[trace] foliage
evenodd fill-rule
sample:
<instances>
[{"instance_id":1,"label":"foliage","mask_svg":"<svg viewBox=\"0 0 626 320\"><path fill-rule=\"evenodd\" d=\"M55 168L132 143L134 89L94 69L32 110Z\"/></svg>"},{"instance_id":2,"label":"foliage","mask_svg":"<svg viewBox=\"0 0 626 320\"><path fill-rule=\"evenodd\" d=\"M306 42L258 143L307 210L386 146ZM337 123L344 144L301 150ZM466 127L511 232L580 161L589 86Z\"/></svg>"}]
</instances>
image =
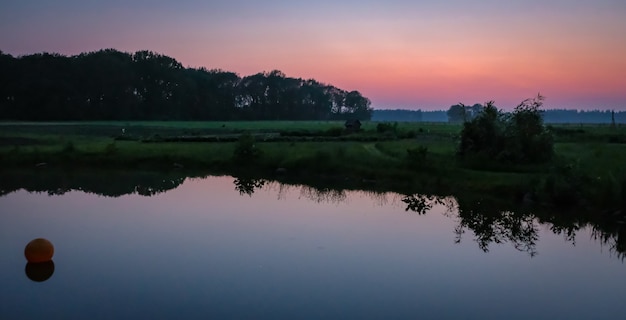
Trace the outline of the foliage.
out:
<instances>
[{"instance_id":1,"label":"foliage","mask_svg":"<svg viewBox=\"0 0 626 320\"><path fill-rule=\"evenodd\" d=\"M458 153L462 157L476 157L480 159L509 163L538 163L545 162L551 159L553 155L553 139L551 133L544 127L540 109L543 103L543 97L539 95L535 98L525 100L511 113L503 113L495 107L493 101L488 102L477 116L470 121L464 123Z\"/></svg>"},{"instance_id":2,"label":"foliage","mask_svg":"<svg viewBox=\"0 0 626 320\"><path fill-rule=\"evenodd\" d=\"M501 112L497 109L492 101L487 103L484 108L474 120L465 123L461 132L461 139L458 152L461 156L472 155L482 155L492 159L496 159L504 149L505 145L504 132L506 123Z\"/></svg>"},{"instance_id":3,"label":"foliage","mask_svg":"<svg viewBox=\"0 0 626 320\"><path fill-rule=\"evenodd\" d=\"M356 91L348 91L310 79L292 78L277 70L259 73L241 78L236 74L228 71L187 68L171 57L148 51L129 53L108 49L68 57L62 55L45 53L14 57L0 53L0 119L37 121L100 120L311 120L340 120L351 119L370 120L372 112L371 101Z\"/></svg>"},{"instance_id":4,"label":"foliage","mask_svg":"<svg viewBox=\"0 0 626 320\"><path fill-rule=\"evenodd\" d=\"M551 133L543 126L543 120L540 109L542 107L544 98L540 95L532 99L526 99L515 108L512 114L509 115L506 135L507 139L506 144L506 151L510 161L522 163L530 163L545 162L551 159L553 155L553 139Z\"/></svg>"}]
</instances>

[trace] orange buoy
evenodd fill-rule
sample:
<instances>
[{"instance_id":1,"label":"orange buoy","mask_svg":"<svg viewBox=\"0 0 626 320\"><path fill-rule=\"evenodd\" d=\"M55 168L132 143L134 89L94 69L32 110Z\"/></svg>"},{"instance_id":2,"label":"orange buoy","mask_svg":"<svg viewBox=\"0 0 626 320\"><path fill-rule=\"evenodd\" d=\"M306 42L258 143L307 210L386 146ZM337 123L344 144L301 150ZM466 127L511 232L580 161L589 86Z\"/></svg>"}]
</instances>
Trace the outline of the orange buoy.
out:
<instances>
[{"instance_id":1,"label":"orange buoy","mask_svg":"<svg viewBox=\"0 0 626 320\"><path fill-rule=\"evenodd\" d=\"M51 242L46 239L41 238L37 238L29 242L25 248L24 253L26 258L28 262L33 263L38 263L51 261L54 253L54 248Z\"/></svg>"}]
</instances>

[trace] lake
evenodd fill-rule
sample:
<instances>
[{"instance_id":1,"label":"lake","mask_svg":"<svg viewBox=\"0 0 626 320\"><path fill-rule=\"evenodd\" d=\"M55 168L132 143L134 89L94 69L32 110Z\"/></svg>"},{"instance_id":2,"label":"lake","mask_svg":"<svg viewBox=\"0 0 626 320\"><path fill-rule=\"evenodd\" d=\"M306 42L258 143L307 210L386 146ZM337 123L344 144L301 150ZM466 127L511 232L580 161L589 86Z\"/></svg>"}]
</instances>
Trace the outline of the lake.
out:
<instances>
[{"instance_id":1,"label":"lake","mask_svg":"<svg viewBox=\"0 0 626 320\"><path fill-rule=\"evenodd\" d=\"M456 199L357 191L325 190L260 181L246 181L222 176L179 180L168 190L110 197L73 189L60 192L29 192L22 189L0 196L0 319L379 319L614 319L626 316L626 268L618 239L586 224L567 230L529 214L507 212L485 215L460 210ZM24 248L30 240L43 236L55 245L53 264L38 271L27 269ZM115 183L104 179L101 184Z\"/></svg>"}]
</instances>

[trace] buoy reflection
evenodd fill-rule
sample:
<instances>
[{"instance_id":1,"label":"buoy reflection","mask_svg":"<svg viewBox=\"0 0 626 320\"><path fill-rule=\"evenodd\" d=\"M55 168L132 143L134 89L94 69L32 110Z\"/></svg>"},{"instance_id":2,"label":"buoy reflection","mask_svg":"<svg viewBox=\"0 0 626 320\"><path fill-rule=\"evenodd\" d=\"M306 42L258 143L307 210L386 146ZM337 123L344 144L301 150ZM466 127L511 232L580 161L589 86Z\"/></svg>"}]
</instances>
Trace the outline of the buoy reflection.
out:
<instances>
[{"instance_id":1,"label":"buoy reflection","mask_svg":"<svg viewBox=\"0 0 626 320\"><path fill-rule=\"evenodd\" d=\"M54 262L50 260L51 261L35 263L29 262L26 264L25 271L27 277L31 280L37 282L42 282L47 280L53 275L55 268Z\"/></svg>"}]
</instances>

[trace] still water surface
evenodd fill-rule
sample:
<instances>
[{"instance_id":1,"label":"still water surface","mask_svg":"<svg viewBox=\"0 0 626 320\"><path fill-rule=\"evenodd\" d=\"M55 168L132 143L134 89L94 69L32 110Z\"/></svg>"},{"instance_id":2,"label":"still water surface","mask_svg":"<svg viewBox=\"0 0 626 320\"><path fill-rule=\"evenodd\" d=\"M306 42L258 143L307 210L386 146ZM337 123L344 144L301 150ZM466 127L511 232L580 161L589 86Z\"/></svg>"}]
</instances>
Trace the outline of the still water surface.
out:
<instances>
[{"instance_id":1,"label":"still water surface","mask_svg":"<svg viewBox=\"0 0 626 320\"><path fill-rule=\"evenodd\" d=\"M618 255L594 239L591 229L580 229L573 240L553 233L549 225L526 221L535 233L520 244L503 237L485 247L476 239L480 237L461 225L452 198L430 203L432 207L423 215L408 210L400 195L353 192L323 194L309 188L267 184L250 195L235 191L232 177L210 177L205 179L187 179L178 188L149 197L134 194L112 198L74 191L59 195L16 191L0 198L0 319L434 319L614 319L626 316L626 265ZM31 281L25 273L24 246L38 236L49 239L55 246L53 275L44 282Z\"/></svg>"}]
</instances>

